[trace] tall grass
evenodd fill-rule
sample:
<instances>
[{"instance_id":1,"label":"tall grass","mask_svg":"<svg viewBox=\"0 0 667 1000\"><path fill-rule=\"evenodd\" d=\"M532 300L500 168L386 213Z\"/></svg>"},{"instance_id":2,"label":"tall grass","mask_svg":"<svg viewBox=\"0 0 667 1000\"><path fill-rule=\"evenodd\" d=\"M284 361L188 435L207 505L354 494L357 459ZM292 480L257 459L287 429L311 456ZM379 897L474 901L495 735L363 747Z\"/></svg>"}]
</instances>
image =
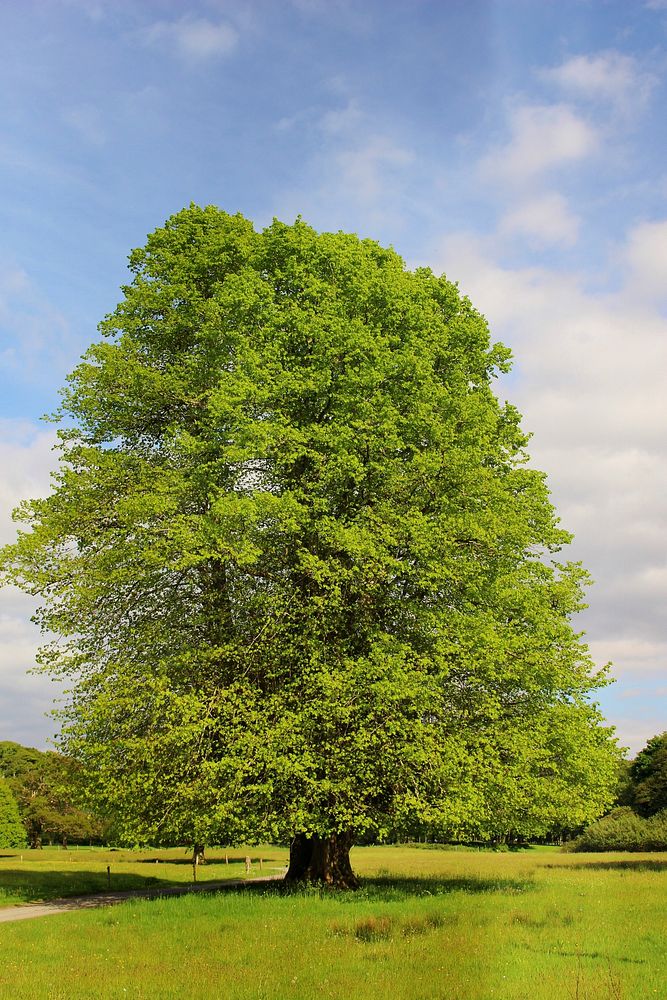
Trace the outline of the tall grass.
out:
<instances>
[{"instance_id":1,"label":"tall grass","mask_svg":"<svg viewBox=\"0 0 667 1000\"><path fill-rule=\"evenodd\" d=\"M542 851L508 854L427 851L390 847L354 849L354 864L365 880L359 893L305 891L288 893L257 885L254 890L126 903L116 907L0 926L0 996L34 1000L82 998L224 998L230 1000L309 1000L322 997L361 1000L454 1000L642 1000L667 997L667 958L664 947L667 856L565 855Z\"/></svg>"}]
</instances>

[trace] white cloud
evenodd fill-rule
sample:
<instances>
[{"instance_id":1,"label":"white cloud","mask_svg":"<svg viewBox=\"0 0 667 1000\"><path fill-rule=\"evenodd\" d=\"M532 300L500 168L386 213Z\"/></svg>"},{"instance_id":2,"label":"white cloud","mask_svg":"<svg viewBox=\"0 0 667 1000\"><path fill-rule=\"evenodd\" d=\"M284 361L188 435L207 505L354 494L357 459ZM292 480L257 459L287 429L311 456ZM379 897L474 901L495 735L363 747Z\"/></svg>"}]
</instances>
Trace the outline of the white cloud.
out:
<instances>
[{"instance_id":1,"label":"white cloud","mask_svg":"<svg viewBox=\"0 0 667 1000\"><path fill-rule=\"evenodd\" d=\"M667 220L645 222L632 229L629 235L624 256L630 271L627 277L628 289L659 300L667 300Z\"/></svg>"},{"instance_id":2,"label":"white cloud","mask_svg":"<svg viewBox=\"0 0 667 1000\"><path fill-rule=\"evenodd\" d=\"M390 226L395 236L405 221L405 207L408 202L406 186L411 180L410 166L415 162L415 152L379 123L372 119L355 97L350 95L344 79L336 78L328 82L335 96L336 105L316 117L311 110L303 110L277 123L276 128L286 131L307 118L311 118L311 128L320 132L321 140L318 154L296 186L282 192L272 207L272 212L279 217L292 217L300 213L318 228L350 229L356 232L366 231L377 236Z\"/></svg>"},{"instance_id":3,"label":"white cloud","mask_svg":"<svg viewBox=\"0 0 667 1000\"><path fill-rule=\"evenodd\" d=\"M649 673L658 674L667 668L667 628L664 615L667 598L667 400L664 390L664 373L667 369L667 318L638 295L631 284L614 293L589 292L581 276L534 267L510 268L498 262L499 245L464 234L447 239L436 266L461 280L462 288L489 320L492 336L508 342L517 357L516 372L499 387L524 415L524 426L535 434L528 448L535 467L546 470L556 508L566 527L575 533L575 544L563 556L582 560L596 582L588 596L591 605L578 624L588 632L598 663L613 659L616 674L626 679ZM639 245L633 232L622 254ZM652 733L644 729L644 741Z\"/></svg>"},{"instance_id":4,"label":"white cloud","mask_svg":"<svg viewBox=\"0 0 667 1000\"><path fill-rule=\"evenodd\" d=\"M4 347L0 355L0 363L4 376L25 382L34 382L46 377L51 384L55 372L67 370L78 352L69 326L62 314L37 288L25 270L10 263L0 264L0 322L3 332Z\"/></svg>"},{"instance_id":5,"label":"white cloud","mask_svg":"<svg viewBox=\"0 0 667 1000\"><path fill-rule=\"evenodd\" d=\"M284 116L277 120L273 126L275 132L286 132L291 131L297 127L305 125L309 128L311 124L312 112L310 109L304 109L292 115Z\"/></svg>"},{"instance_id":6,"label":"white cloud","mask_svg":"<svg viewBox=\"0 0 667 1000\"><path fill-rule=\"evenodd\" d=\"M480 169L484 179L519 184L538 177L548 171L581 161L595 152L599 144L599 136L596 130L570 107L563 104L523 105L513 110L510 116L510 138L508 142L493 149L480 161Z\"/></svg>"},{"instance_id":7,"label":"white cloud","mask_svg":"<svg viewBox=\"0 0 667 1000\"><path fill-rule=\"evenodd\" d=\"M29 675L27 671L34 667L39 638L38 630L29 620L35 605L35 601L10 586L0 590L0 702L3 707L1 738L31 744L36 741L43 746L54 731L54 723L45 717L60 689L45 677ZM42 496L48 492L50 472L57 464L53 448L56 438L54 430L41 428L28 421L0 419L0 545L10 542L16 537L16 528L11 519L11 512L22 499Z\"/></svg>"},{"instance_id":8,"label":"white cloud","mask_svg":"<svg viewBox=\"0 0 667 1000\"><path fill-rule=\"evenodd\" d=\"M340 151L335 158L340 171L340 182L347 189L347 193L357 200L366 201L376 201L384 192L387 175L410 164L414 158L411 151L398 145L385 135L374 135L359 145Z\"/></svg>"},{"instance_id":9,"label":"white cloud","mask_svg":"<svg viewBox=\"0 0 667 1000\"><path fill-rule=\"evenodd\" d=\"M410 165L415 159L411 150L401 145L388 135L372 129L370 120L355 97L348 97L344 106L330 109L321 116L318 123L327 143L327 161L334 166L334 184L348 196L359 202L375 202L382 197L396 172ZM345 89L339 80L336 87Z\"/></svg>"},{"instance_id":10,"label":"white cloud","mask_svg":"<svg viewBox=\"0 0 667 1000\"><path fill-rule=\"evenodd\" d=\"M568 60L559 66L541 71L542 78L554 84L572 96L587 100L608 102L622 110L635 109L645 103L656 81L654 77L640 70L634 58L616 51L610 51L592 55L579 55Z\"/></svg>"},{"instance_id":11,"label":"white cloud","mask_svg":"<svg viewBox=\"0 0 667 1000\"><path fill-rule=\"evenodd\" d=\"M629 751L628 757L632 759L639 751L645 747L649 738L665 730L665 716L660 710L662 706L652 705L652 715L644 713L637 716L624 716L619 719L617 726L620 744L627 747Z\"/></svg>"},{"instance_id":12,"label":"white cloud","mask_svg":"<svg viewBox=\"0 0 667 1000\"><path fill-rule=\"evenodd\" d=\"M324 132L333 136L348 134L363 124L364 116L356 99L351 98L345 107L333 109L325 113L320 120L320 125Z\"/></svg>"},{"instance_id":13,"label":"white cloud","mask_svg":"<svg viewBox=\"0 0 667 1000\"><path fill-rule=\"evenodd\" d=\"M580 223L579 218L570 209L567 201L560 193L550 192L523 201L504 214L499 225L500 234L526 237L531 246L557 245L572 246L577 240Z\"/></svg>"},{"instance_id":14,"label":"white cloud","mask_svg":"<svg viewBox=\"0 0 667 1000\"><path fill-rule=\"evenodd\" d=\"M198 61L230 54L236 47L239 37L235 28L225 22L214 23L203 18L196 18L191 15L186 15L176 21L160 21L153 24L144 31L144 37L147 43L154 46L166 45L188 60Z\"/></svg>"},{"instance_id":15,"label":"white cloud","mask_svg":"<svg viewBox=\"0 0 667 1000\"><path fill-rule=\"evenodd\" d=\"M42 676L28 673L34 666L38 640L37 628L28 621L32 607L26 604L21 614L10 616L4 612L4 597L0 595L0 659L0 703L3 707L0 734L0 740L12 740L24 744L45 747L48 740L52 738L57 729L56 723L45 715L54 708L54 701L60 697L61 685Z\"/></svg>"},{"instance_id":16,"label":"white cloud","mask_svg":"<svg viewBox=\"0 0 667 1000\"><path fill-rule=\"evenodd\" d=\"M56 456L53 449L57 439L54 429L41 428L27 420L0 420L0 523L0 544L5 544L15 537L16 529L11 520L12 511L22 499L45 495L50 489L50 472L56 467Z\"/></svg>"},{"instance_id":17,"label":"white cloud","mask_svg":"<svg viewBox=\"0 0 667 1000\"><path fill-rule=\"evenodd\" d=\"M440 260L451 275L461 279L476 305L489 317L493 331L501 331L516 349L519 369L531 377L525 381L526 389L539 393L539 428L548 443L568 430L568 447L582 440L582 431L599 448L608 443L614 451L627 447L663 447L666 399L663 390L663 374L667 367L667 319L634 293L632 282L620 293L594 293L587 290L582 275L537 266L516 268L502 266L495 257L501 245L464 234L448 237ZM576 422L584 407L588 410L584 424Z\"/></svg>"},{"instance_id":18,"label":"white cloud","mask_svg":"<svg viewBox=\"0 0 667 1000\"><path fill-rule=\"evenodd\" d=\"M0 270L0 309L6 309L8 305L8 301L11 297L24 292L29 288L29 280L26 270L9 264L5 269Z\"/></svg>"}]
</instances>

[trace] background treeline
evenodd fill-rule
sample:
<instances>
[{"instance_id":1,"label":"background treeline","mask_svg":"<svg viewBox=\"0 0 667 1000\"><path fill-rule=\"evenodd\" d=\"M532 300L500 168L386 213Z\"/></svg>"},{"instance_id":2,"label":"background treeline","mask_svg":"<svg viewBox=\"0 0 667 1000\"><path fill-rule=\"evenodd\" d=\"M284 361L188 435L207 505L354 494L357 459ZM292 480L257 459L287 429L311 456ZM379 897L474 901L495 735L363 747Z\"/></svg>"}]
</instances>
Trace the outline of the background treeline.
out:
<instances>
[{"instance_id":1,"label":"background treeline","mask_svg":"<svg viewBox=\"0 0 667 1000\"><path fill-rule=\"evenodd\" d=\"M652 738L634 760L622 762L617 801L617 807L596 823L590 826L569 845L574 851L602 851L613 850L636 851L667 851L667 731Z\"/></svg>"},{"instance_id":2,"label":"background treeline","mask_svg":"<svg viewBox=\"0 0 667 1000\"><path fill-rule=\"evenodd\" d=\"M77 806L77 766L74 761L57 753L28 748L14 742L0 742L0 847L19 847L27 845L35 849L41 848L44 843L58 843L65 847L70 843L102 843L106 833L105 825L98 819Z\"/></svg>"}]
</instances>

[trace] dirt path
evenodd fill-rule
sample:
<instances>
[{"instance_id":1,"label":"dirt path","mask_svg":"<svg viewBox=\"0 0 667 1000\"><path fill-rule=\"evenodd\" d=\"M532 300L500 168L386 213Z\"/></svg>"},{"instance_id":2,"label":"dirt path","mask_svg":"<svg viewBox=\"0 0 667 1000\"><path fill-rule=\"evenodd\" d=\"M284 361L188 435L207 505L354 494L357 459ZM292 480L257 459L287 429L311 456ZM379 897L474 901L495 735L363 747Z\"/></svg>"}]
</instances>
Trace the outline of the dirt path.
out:
<instances>
[{"instance_id":1,"label":"dirt path","mask_svg":"<svg viewBox=\"0 0 667 1000\"><path fill-rule=\"evenodd\" d=\"M23 904L13 907L0 908L0 923L28 919L81 910L115 905L134 898L143 899L151 899L189 894L195 892L216 892L228 889L247 888L258 883L275 882L282 882L283 876L266 876L245 880L225 880L205 882L154 889L101 893L69 897L51 900L43 903L33 903Z\"/></svg>"}]
</instances>

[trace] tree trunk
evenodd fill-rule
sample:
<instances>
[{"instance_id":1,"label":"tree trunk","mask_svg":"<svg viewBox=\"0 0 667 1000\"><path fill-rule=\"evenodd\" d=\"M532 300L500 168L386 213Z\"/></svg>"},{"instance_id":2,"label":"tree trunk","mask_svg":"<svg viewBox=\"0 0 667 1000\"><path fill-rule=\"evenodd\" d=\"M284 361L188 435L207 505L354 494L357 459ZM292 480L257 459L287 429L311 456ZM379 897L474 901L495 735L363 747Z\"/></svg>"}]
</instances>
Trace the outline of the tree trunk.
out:
<instances>
[{"instance_id":1,"label":"tree trunk","mask_svg":"<svg viewBox=\"0 0 667 1000\"><path fill-rule=\"evenodd\" d=\"M349 856L350 849L353 845L353 834L346 832L323 837L317 835L309 836L297 833L291 843L289 868L284 880L288 882L309 882L322 883L338 888L358 888L359 882L352 869Z\"/></svg>"},{"instance_id":2,"label":"tree trunk","mask_svg":"<svg viewBox=\"0 0 667 1000\"><path fill-rule=\"evenodd\" d=\"M30 847L30 849L42 849L42 830L38 825L30 823L28 826L28 836Z\"/></svg>"},{"instance_id":3,"label":"tree trunk","mask_svg":"<svg viewBox=\"0 0 667 1000\"><path fill-rule=\"evenodd\" d=\"M205 864L205 849L204 845L200 844L195 844L193 848L192 864L194 865Z\"/></svg>"}]
</instances>

